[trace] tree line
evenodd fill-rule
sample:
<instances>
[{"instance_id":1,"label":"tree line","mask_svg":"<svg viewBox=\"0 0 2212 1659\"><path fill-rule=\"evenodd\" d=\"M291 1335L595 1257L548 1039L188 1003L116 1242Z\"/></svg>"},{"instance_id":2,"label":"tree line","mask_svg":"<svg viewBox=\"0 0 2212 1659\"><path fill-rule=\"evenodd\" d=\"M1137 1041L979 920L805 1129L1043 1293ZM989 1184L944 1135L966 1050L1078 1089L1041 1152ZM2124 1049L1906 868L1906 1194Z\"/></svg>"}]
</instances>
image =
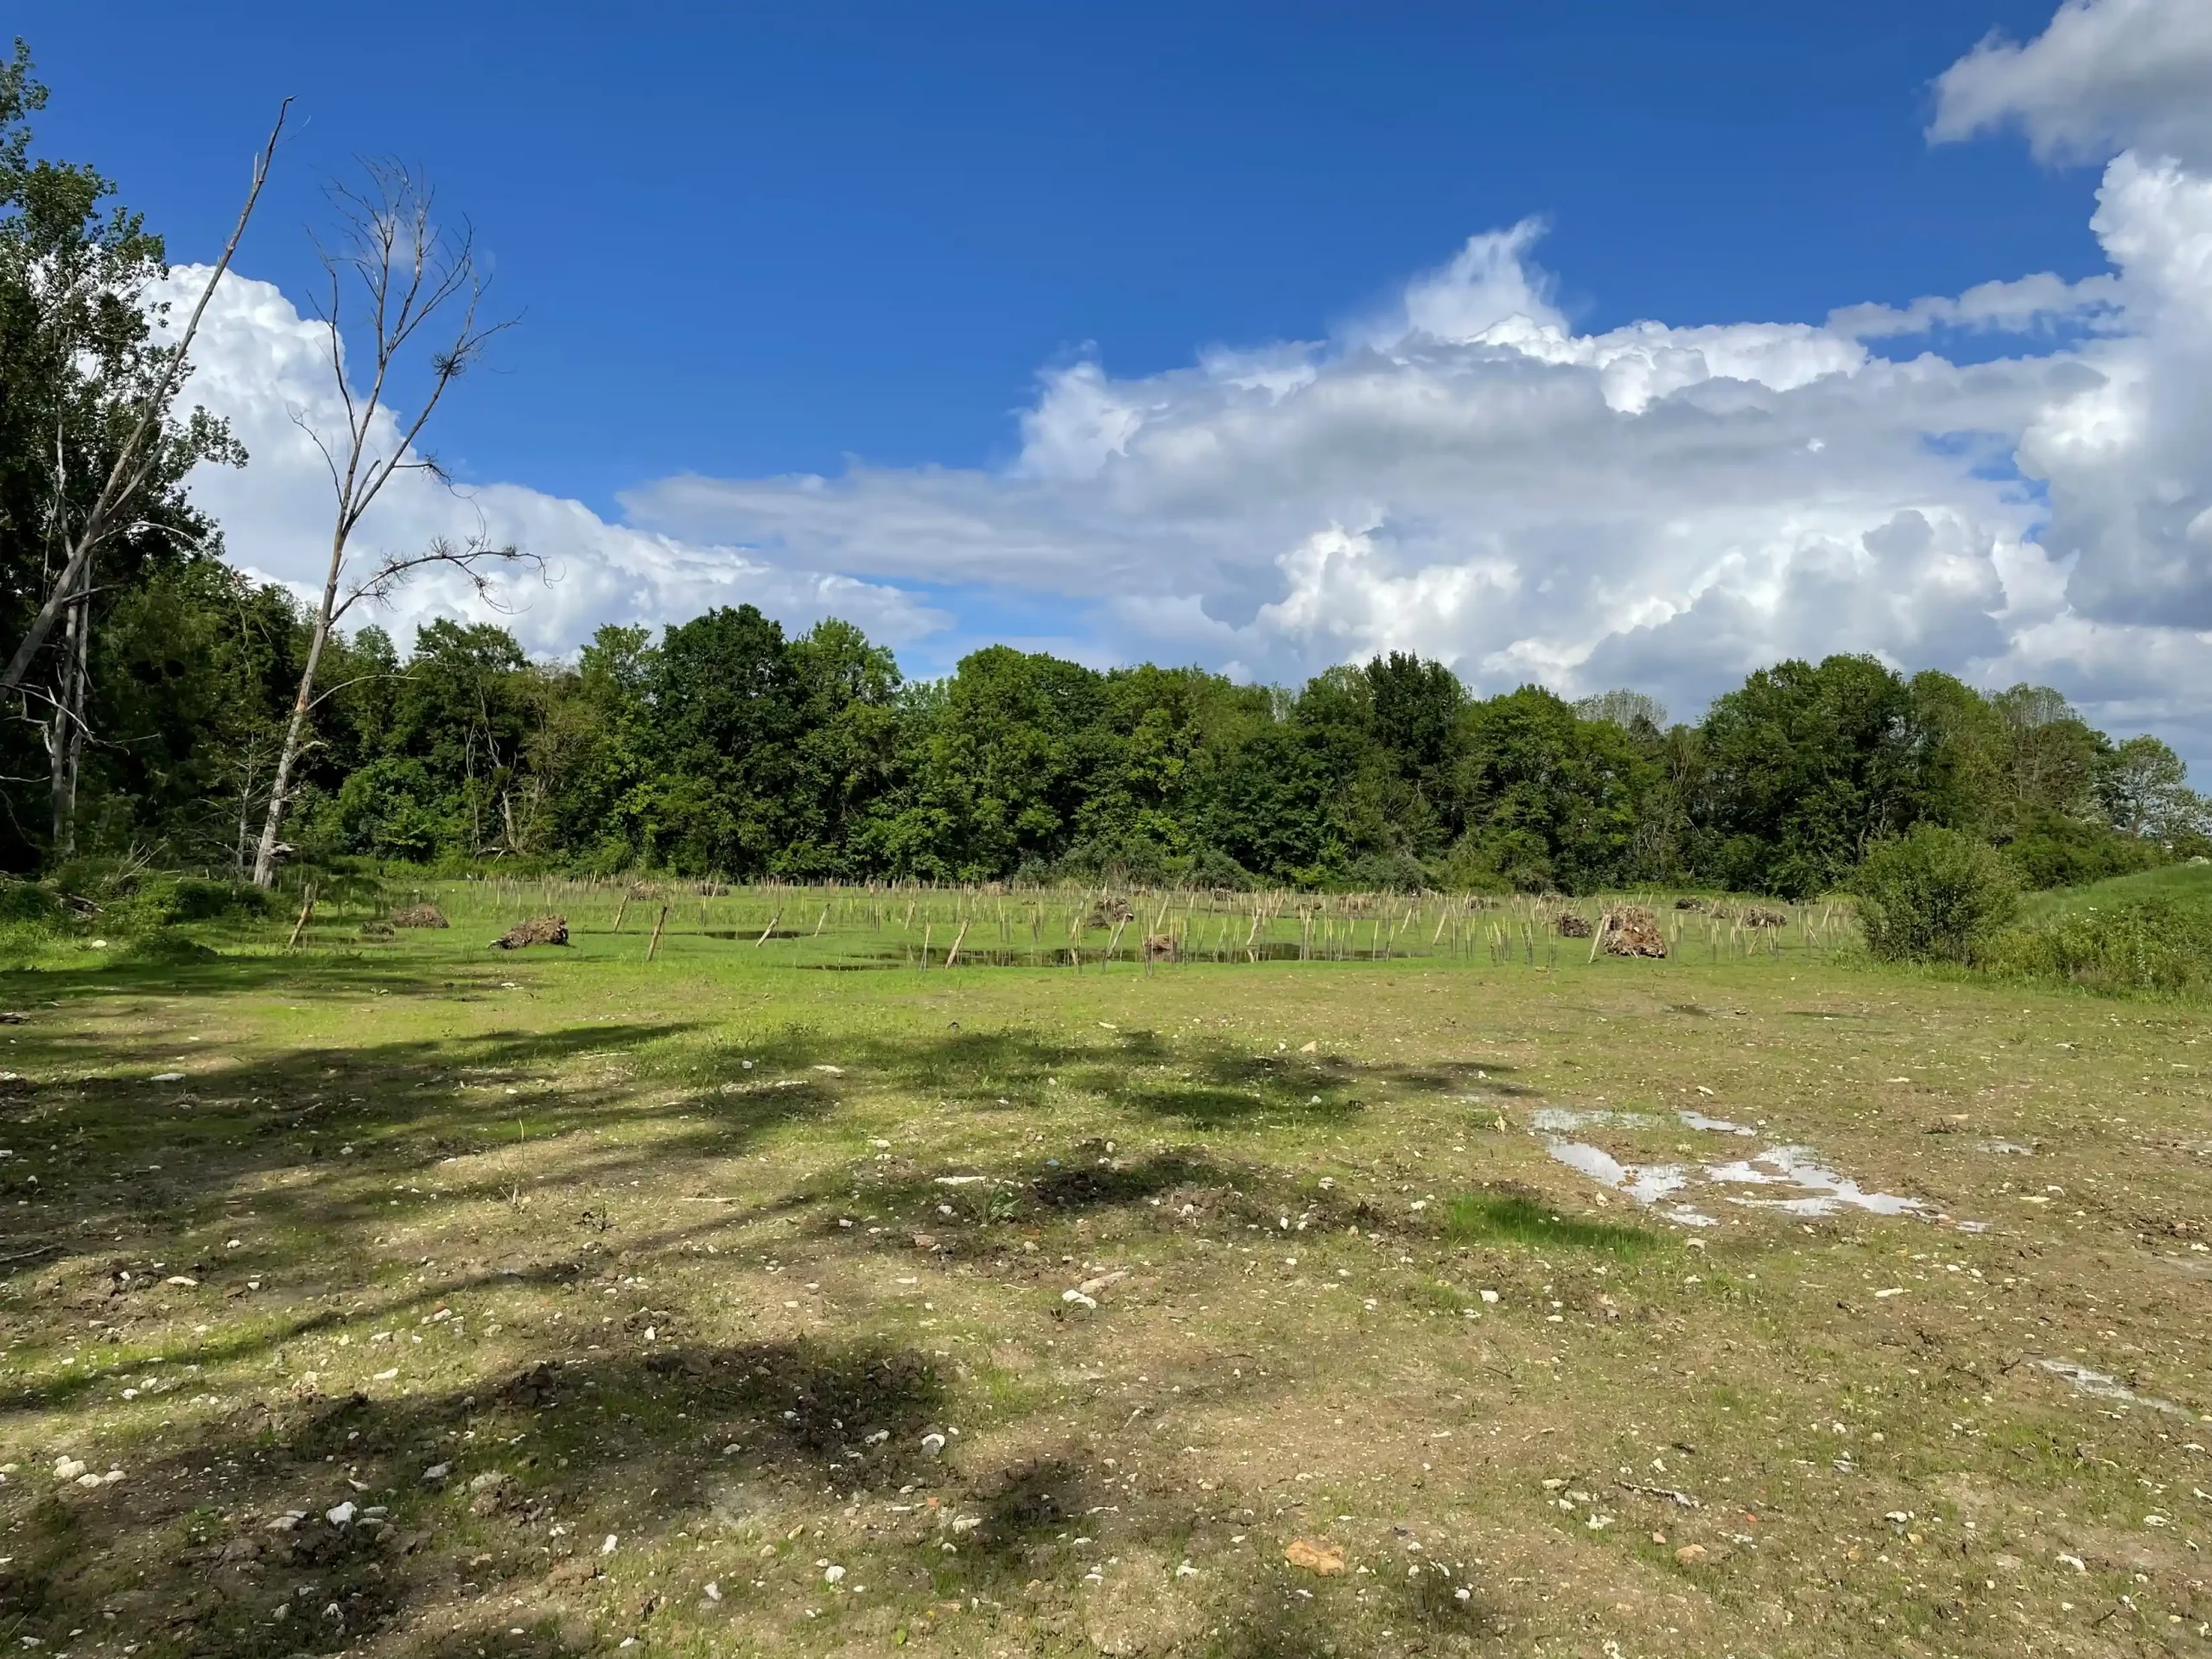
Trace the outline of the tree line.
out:
<instances>
[{"instance_id":1,"label":"tree line","mask_svg":"<svg viewBox=\"0 0 2212 1659\"><path fill-rule=\"evenodd\" d=\"M1932 823L1995 846L2028 886L2050 886L2140 867L2204 846L2204 811L2172 752L2150 736L2113 741L2045 687L1986 695L1951 677L1848 655L1759 670L1689 725L1629 690L1571 703L1535 685L1481 698L1442 664L1394 652L1286 688L1240 684L1197 668L1094 669L1000 645L973 653L943 679L907 679L888 651L835 620L794 636L748 605L664 628L604 627L574 662L534 662L501 626L435 621L403 651L380 627L341 628L418 566L513 560L514 549L443 543L353 570L347 537L387 478L434 464L417 442L423 420L493 334L467 239L440 238L413 176L376 167L365 193L341 191L327 321L331 364L354 419L324 439L336 486L328 579L317 602L251 582L224 562L221 533L185 493L193 467L246 460L219 421L174 406L189 340L156 331L148 293L166 271L164 247L94 168L31 157L28 122L45 99L22 45L0 69L0 631L20 660L0 689L0 867L52 871L77 858L147 860L270 880L280 861L368 858L457 869L491 863L794 879L974 880L1120 873L1153 881L1586 891L1677 881L1802 897L1841 882L1876 844ZM374 416L413 344L426 350L406 444L377 452ZM340 332L346 293L368 299L366 337ZM346 361L372 365L372 383L347 385Z\"/></svg>"},{"instance_id":2,"label":"tree line","mask_svg":"<svg viewBox=\"0 0 2212 1659\"><path fill-rule=\"evenodd\" d=\"M1688 725L1632 691L1568 702L1537 685L1480 698L1442 664L1395 652L1318 675L1294 691L1151 664L1105 671L1001 645L973 652L944 678L906 680L890 652L836 620L796 635L747 605L664 628L603 627L574 663L532 660L505 627L438 620L422 628L404 657L377 626L327 645L328 683L290 822L298 857L391 860L454 871L501 865L798 880L969 881L1120 874L1145 881L1580 892L1678 882L1804 897L1843 883L1872 847L1926 823L1963 831L1997 847L2026 886L2052 887L2145 867L2204 847L2203 808L2171 750L2147 735L2114 742L2041 686L1986 695L1938 671L1905 676L1861 655L1763 668ZM204 558L153 574L110 609L99 650L104 741L88 753L86 834L108 850L158 846L168 861L251 870L256 803L313 626L292 599ZM27 865L51 852L31 837L14 849Z\"/></svg>"}]
</instances>

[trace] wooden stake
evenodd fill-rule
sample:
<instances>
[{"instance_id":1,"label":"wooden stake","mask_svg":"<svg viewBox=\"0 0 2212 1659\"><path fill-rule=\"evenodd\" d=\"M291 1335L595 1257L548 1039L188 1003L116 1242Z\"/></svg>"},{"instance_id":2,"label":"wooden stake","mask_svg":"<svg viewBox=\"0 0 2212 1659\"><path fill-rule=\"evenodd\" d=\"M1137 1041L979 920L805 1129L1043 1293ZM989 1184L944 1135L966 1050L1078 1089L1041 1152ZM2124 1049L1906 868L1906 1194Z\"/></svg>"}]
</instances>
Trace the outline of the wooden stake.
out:
<instances>
[{"instance_id":1,"label":"wooden stake","mask_svg":"<svg viewBox=\"0 0 2212 1659\"><path fill-rule=\"evenodd\" d=\"M963 920L943 965L948 969L954 965L969 925L968 921Z\"/></svg>"},{"instance_id":2,"label":"wooden stake","mask_svg":"<svg viewBox=\"0 0 2212 1659\"><path fill-rule=\"evenodd\" d=\"M830 912L830 906L825 906L811 937L818 938L822 931Z\"/></svg>"},{"instance_id":3,"label":"wooden stake","mask_svg":"<svg viewBox=\"0 0 2212 1659\"><path fill-rule=\"evenodd\" d=\"M308 925L315 905L315 889L311 883L305 890L303 906L288 942L288 950L297 948Z\"/></svg>"},{"instance_id":4,"label":"wooden stake","mask_svg":"<svg viewBox=\"0 0 2212 1659\"><path fill-rule=\"evenodd\" d=\"M919 966L921 970L926 970L927 963L927 957L933 923L925 920L925 938L922 944Z\"/></svg>"},{"instance_id":5,"label":"wooden stake","mask_svg":"<svg viewBox=\"0 0 2212 1659\"><path fill-rule=\"evenodd\" d=\"M630 896L626 893L618 907L618 912L613 923L611 931L619 934L621 930Z\"/></svg>"},{"instance_id":6,"label":"wooden stake","mask_svg":"<svg viewBox=\"0 0 2212 1659\"><path fill-rule=\"evenodd\" d=\"M774 931L780 921L783 912L780 905L773 914L770 922L761 935L756 941L756 949L765 944Z\"/></svg>"},{"instance_id":7,"label":"wooden stake","mask_svg":"<svg viewBox=\"0 0 2212 1659\"><path fill-rule=\"evenodd\" d=\"M650 939L645 960L649 963L654 959L661 939L669 908L665 903L659 909Z\"/></svg>"}]
</instances>

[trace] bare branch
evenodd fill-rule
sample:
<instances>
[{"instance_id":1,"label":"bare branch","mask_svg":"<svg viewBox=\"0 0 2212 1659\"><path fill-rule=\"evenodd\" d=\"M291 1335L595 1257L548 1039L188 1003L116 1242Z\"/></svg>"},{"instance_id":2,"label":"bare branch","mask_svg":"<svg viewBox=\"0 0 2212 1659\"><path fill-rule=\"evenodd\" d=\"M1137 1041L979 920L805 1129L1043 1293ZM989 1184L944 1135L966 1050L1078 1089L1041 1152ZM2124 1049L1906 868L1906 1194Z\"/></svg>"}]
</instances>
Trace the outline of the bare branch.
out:
<instances>
[{"instance_id":1,"label":"bare branch","mask_svg":"<svg viewBox=\"0 0 2212 1659\"><path fill-rule=\"evenodd\" d=\"M331 613L334 623L359 601L382 605L412 571L440 564L458 569L468 575L480 597L493 603L486 566L520 563L543 570L544 562L540 556L508 545L494 545L482 535L474 535L458 547L443 537L434 538L420 553L386 556L334 607Z\"/></svg>"},{"instance_id":2,"label":"bare branch","mask_svg":"<svg viewBox=\"0 0 2212 1659\"><path fill-rule=\"evenodd\" d=\"M188 368L189 353L206 311L239 245L269 174L291 99L284 99L265 144L255 161L250 188L235 226L151 392L111 467L109 476L91 509L67 562L0 677L0 688L21 689L30 666L70 598L85 567L100 544L115 534L114 522L125 513L156 463L146 452Z\"/></svg>"}]
</instances>

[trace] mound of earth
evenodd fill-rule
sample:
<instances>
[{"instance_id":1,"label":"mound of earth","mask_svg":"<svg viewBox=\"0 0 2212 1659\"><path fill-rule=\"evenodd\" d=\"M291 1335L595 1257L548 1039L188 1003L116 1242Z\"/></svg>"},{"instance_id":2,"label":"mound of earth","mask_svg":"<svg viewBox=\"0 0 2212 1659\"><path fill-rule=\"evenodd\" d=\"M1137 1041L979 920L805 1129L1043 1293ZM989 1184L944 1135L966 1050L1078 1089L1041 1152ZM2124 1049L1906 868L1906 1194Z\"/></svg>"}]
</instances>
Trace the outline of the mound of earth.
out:
<instances>
[{"instance_id":1,"label":"mound of earth","mask_svg":"<svg viewBox=\"0 0 2212 1659\"><path fill-rule=\"evenodd\" d=\"M538 944L568 945L569 935L565 918L557 915L537 918L518 925L493 942L494 948L510 950Z\"/></svg>"}]
</instances>

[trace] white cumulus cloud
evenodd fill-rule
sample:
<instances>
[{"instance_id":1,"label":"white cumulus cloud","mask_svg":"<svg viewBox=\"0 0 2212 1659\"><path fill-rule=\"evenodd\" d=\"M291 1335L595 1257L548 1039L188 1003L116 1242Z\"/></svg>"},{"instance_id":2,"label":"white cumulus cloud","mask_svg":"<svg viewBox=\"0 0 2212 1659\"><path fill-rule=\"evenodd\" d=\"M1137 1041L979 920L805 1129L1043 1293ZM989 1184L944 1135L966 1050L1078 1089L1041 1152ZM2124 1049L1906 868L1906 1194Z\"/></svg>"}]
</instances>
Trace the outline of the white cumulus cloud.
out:
<instances>
[{"instance_id":1,"label":"white cumulus cloud","mask_svg":"<svg viewBox=\"0 0 2212 1659\"><path fill-rule=\"evenodd\" d=\"M2039 159L2100 161L2125 148L2173 156L2198 166L2212 165L2212 6L2201 0L2065 0L2044 33L2024 45L1991 36L1937 79L1938 106L1930 135L1939 140L1961 139L2011 124L2023 129Z\"/></svg>"},{"instance_id":2,"label":"white cumulus cloud","mask_svg":"<svg viewBox=\"0 0 2212 1659\"><path fill-rule=\"evenodd\" d=\"M418 471L397 474L353 536L348 569L358 575L386 553L417 551L436 536L458 542L477 533L543 560L544 574L516 572L496 582L495 605L485 605L459 573L427 569L399 590L387 610L354 609L348 625L374 620L394 628L404 645L419 622L439 614L505 622L529 648L550 654L569 651L603 623L677 620L713 606L750 601L792 624L842 615L892 644L910 641L950 621L898 588L761 559L740 550L607 522L578 501L506 483L451 489ZM189 481L195 501L218 520L232 562L308 596L319 594L327 565L334 509L328 474L309 430L328 440L346 430L320 329L273 285L228 273L203 319L183 399L226 416L251 456L244 469L204 467ZM171 318L187 314L207 281L206 267L178 266L156 299L172 300ZM397 437L396 423L385 418L376 434L386 454Z\"/></svg>"},{"instance_id":3,"label":"white cumulus cloud","mask_svg":"<svg viewBox=\"0 0 2212 1659\"><path fill-rule=\"evenodd\" d=\"M943 584L1046 620L1087 658L1193 660L1254 677L1290 678L1382 649L1421 650L1488 691L1535 679L1570 694L1628 683L1684 712L1777 657L1859 650L1995 684L2047 678L2113 725L2164 730L2190 754L2211 757L2212 548L2212 156L2203 140L2212 0L2069 0L2036 41L1979 46L1939 83L1938 137L2017 122L2050 155L2099 144L2107 162L2093 223L2110 269L2082 282L2001 273L1960 295L1840 309L1826 320L1578 331L1557 304L1534 220L1483 235L1329 338L1211 347L1181 369L1128 378L1088 359L1042 374L1013 461L1000 468L849 467L834 476L666 477L627 493L622 524L538 492L494 485L458 499L419 483L397 494L373 527L394 545L470 528L474 517L550 559L563 579L530 595L520 628L541 649L566 648L602 620L671 620L743 597L793 621L836 611L896 644L966 622L920 604L908 585ZM312 334L273 289L230 283L194 391L234 420L256 455L251 469L194 480L241 562L296 582L313 572L325 524L319 466L286 412L318 407ZM1946 330L1979 332L2012 353L1967 363L1936 349ZM405 601L420 609L458 602L428 586Z\"/></svg>"}]
</instances>

